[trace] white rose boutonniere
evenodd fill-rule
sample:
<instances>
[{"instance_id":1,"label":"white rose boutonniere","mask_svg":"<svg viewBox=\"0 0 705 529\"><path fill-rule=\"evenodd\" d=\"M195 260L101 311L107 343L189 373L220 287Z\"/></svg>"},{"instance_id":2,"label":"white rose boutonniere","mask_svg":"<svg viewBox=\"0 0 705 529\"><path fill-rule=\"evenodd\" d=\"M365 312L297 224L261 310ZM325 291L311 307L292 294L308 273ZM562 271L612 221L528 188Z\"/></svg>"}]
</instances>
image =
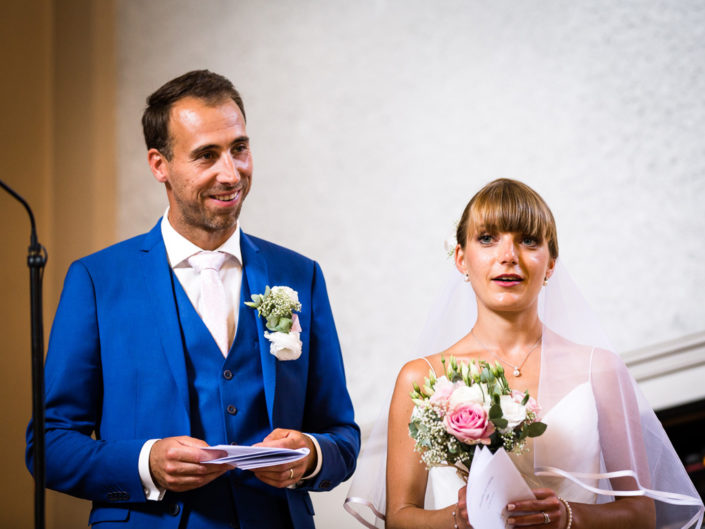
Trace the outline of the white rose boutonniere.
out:
<instances>
[{"instance_id":1,"label":"white rose boutonniere","mask_svg":"<svg viewBox=\"0 0 705 529\"><path fill-rule=\"evenodd\" d=\"M301 327L296 312L301 311L301 304L298 299L298 295L296 291L286 286L275 286L271 288L267 286L264 294L253 294L251 302L244 302L247 306L256 309L259 316L266 320L266 327L270 332L265 332L264 336L270 341L270 353L282 361L295 360L302 354L302 344L300 337Z\"/></svg>"}]
</instances>

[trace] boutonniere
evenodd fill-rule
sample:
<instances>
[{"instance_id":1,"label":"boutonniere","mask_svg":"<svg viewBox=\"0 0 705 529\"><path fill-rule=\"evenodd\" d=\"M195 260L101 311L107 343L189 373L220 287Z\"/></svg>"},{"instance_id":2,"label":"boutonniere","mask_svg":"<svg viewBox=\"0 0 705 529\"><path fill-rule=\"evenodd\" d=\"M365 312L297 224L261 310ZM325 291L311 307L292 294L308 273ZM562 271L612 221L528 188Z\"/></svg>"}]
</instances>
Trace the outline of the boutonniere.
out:
<instances>
[{"instance_id":1,"label":"boutonniere","mask_svg":"<svg viewBox=\"0 0 705 529\"><path fill-rule=\"evenodd\" d=\"M251 302L244 302L247 306L256 309L259 316L266 320L266 327L270 332L265 331L264 335L270 342L270 353L278 359L284 361L297 359L302 353L302 344L300 337L301 328L297 315L293 312L299 312L301 308L297 292L288 286L275 286L271 288L267 285L264 294L253 294Z\"/></svg>"}]
</instances>

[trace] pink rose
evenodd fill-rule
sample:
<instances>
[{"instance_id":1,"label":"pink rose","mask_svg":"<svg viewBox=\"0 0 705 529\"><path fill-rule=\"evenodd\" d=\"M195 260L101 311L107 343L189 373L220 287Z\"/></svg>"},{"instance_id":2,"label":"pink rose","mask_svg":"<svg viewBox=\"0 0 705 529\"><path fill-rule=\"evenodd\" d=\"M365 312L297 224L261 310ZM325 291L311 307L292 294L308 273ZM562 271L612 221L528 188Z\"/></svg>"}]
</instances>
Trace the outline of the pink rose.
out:
<instances>
[{"instance_id":1,"label":"pink rose","mask_svg":"<svg viewBox=\"0 0 705 529\"><path fill-rule=\"evenodd\" d=\"M463 443L470 444L478 444L476 443L490 444L489 436L495 431L494 425L489 420L488 415L483 406L477 403L467 402L454 407L444 417L443 422L447 432L454 436Z\"/></svg>"},{"instance_id":2,"label":"pink rose","mask_svg":"<svg viewBox=\"0 0 705 529\"><path fill-rule=\"evenodd\" d=\"M429 400L430 403L445 410L448 408L449 399L457 384L451 383L444 375L443 377L438 378L434 387L434 393Z\"/></svg>"},{"instance_id":3,"label":"pink rose","mask_svg":"<svg viewBox=\"0 0 705 529\"><path fill-rule=\"evenodd\" d=\"M533 397L529 397L529 399L525 405L527 410L534 413L538 418L541 408L537 401ZM517 390L512 390L511 396L514 401L520 404L526 394Z\"/></svg>"}]
</instances>

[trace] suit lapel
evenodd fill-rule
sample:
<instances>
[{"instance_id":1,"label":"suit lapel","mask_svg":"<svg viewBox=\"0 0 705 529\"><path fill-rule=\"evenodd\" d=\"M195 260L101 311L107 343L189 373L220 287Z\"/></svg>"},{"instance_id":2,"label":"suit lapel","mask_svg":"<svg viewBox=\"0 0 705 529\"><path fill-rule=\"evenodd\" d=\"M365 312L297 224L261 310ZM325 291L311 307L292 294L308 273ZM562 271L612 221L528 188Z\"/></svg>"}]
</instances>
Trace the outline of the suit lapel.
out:
<instances>
[{"instance_id":1,"label":"suit lapel","mask_svg":"<svg viewBox=\"0 0 705 529\"><path fill-rule=\"evenodd\" d=\"M267 264L254 240L241 231L241 249L243 261L244 276L247 281L248 287L251 294L260 294L264 293L266 286L273 286L268 284L268 277ZM273 411L275 398L276 376L276 359L269 351L269 341L263 336L266 329L262 318L256 316L257 333L262 369L266 404L271 427L273 424ZM240 312L252 309L241 304ZM239 322L246 321L246 318L239 317Z\"/></svg>"},{"instance_id":2,"label":"suit lapel","mask_svg":"<svg viewBox=\"0 0 705 529\"><path fill-rule=\"evenodd\" d=\"M158 330L164 354L168 365L176 383L179 398L187 411L189 410L189 397L188 382L184 354L184 348L172 283L172 276L160 228L161 218L156 226L147 234L140 252L141 268L143 275L147 301L151 306L151 312L155 319L151 322L144 322L145 325L152 325Z\"/></svg>"}]
</instances>

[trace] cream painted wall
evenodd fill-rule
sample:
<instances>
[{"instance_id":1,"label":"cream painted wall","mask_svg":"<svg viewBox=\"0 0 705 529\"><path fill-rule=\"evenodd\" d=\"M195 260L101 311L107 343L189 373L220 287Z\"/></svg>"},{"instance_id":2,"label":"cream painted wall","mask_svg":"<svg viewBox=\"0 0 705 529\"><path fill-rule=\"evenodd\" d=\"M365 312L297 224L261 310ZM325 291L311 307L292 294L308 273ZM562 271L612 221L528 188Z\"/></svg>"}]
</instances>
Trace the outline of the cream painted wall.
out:
<instances>
[{"instance_id":1,"label":"cream painted wall","mask_svg":"<svg viewBox=\"0 0 705 529\"><path fill-rule=\"evenodd\" d=\"M65 272L70 261L115 241L115 158L114 111L115 75L112 1L70 0L28 0L21 2L4 2L0 11L0 63L3 67L3 81L0 88L0 176L29 202L35 213L39 241L46 247L49 256L44 275L44 339L46 344ZM0 224L2 231L0 250L0 334L2 341L0 360L0 450L4 457L3 478L0 482L0 527L18 529L34 527L33 481L24 464L25 431L31 412L29 286L26 260L30 229L25 210L2 191L0 195ZM48 491L46 497L46 528L51 529L86 526L89 502Z\"/></svg>"},{"instance_id":2,"label":"cream painted wall","mask_svg":"<svg viewBox=\"0 0 705 529\"><path fill-rule=\"evenodd\" d=\"M705 196L705 120L703 50L705 46L705 8L701 2L544 2L541 7L513 2L367 2L348 4L311 0L302 2L208 1L191 10L188 2L122 0L118 10L119 233L124 237L150 228L165 206L165 196L148 171L138 122L146 95L166 80L191 68L207 67L230 76L245 96L255 158L255 182L241 219L246 230L293 247L322 261L344 345L350 384L364 424L373 414L376 387L396 370L398 359L409 352L443 272L449 266L441 247L468 198L484 183L500 175L523 179L544 195L557 217L562 256L604 322L618 350L624 351L705 328L704 285L696 279L705 255L705 212L700 203Z\"/></svg>"},{"instance_id":3,"label":"cream painted wall","mask_svg":"<svg viewBox=\"0 0 705 529\"><path fill-rule=\"evenodd\" d=\"M206 67L229 76L244 94L256 164L254 187L241 218L245 230L295 248L319 260L324 268L344 350L349 384L361 423L367 426L376 414L379 397L390 385L402 359L413 354L416 334L449 264L441 247L468 198L484 183L501 175L522 179L544 195L557 217L562 256L603 321L618 350L623 352L705 329L705 287L700 277L705 256L705 148L705 67L705 5L699 1L560 2L398 1L335 2L315 0L269 2L210 0L194 4L185 0L118 1L118 232L124 237L149 229L165 207L165 196L148 171L138 122L146 95L165 81L190 69ZM341 525L338 499L318 496L319 526Z\"/></svg>"}]
</instances>

